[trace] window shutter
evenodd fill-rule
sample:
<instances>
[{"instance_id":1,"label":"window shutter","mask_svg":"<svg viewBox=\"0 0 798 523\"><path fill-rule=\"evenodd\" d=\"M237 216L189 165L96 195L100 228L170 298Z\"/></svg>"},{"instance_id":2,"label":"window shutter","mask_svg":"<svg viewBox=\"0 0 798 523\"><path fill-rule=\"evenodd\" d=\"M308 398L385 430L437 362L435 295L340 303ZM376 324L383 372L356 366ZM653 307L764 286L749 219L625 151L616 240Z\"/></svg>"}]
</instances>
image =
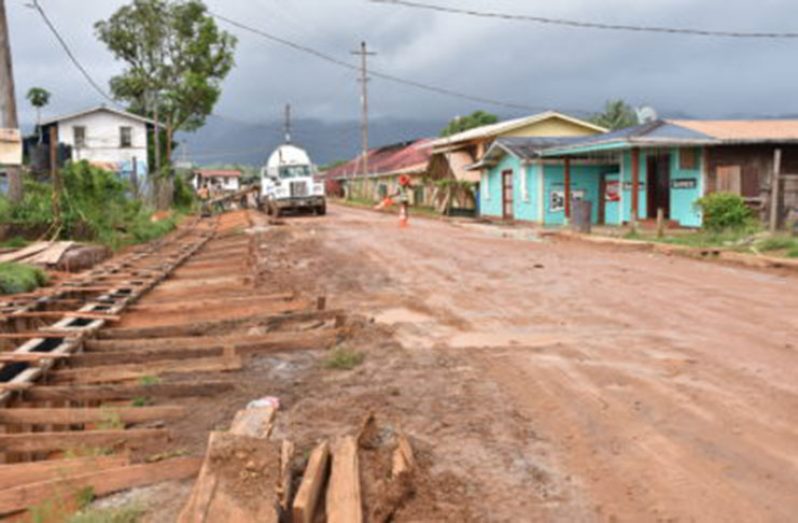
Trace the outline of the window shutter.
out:
<instances>
[{"instance_id":1,"label":"window shutter","mask_svg":"<svg viewBox=\"0 0 798 523\"><path fill-rule=\"evenodd\" d=\"M733 166L719 166L717 169L717 192L731 193L734 194L741 195L742 181L742 176L741 167L737 165Z\"/></svg>"}]
</instances>

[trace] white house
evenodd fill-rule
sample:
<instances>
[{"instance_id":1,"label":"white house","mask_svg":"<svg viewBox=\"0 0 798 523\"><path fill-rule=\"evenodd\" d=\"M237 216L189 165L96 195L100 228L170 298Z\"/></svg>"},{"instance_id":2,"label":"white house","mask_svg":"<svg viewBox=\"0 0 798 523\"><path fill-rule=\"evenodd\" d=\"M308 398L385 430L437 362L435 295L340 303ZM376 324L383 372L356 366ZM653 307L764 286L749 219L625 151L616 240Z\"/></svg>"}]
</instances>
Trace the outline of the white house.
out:
<instances>
[{"instance_id":1,"label":"white house","mask_svg":"<svg viewBox=\"0 0 798 523\"><path fill-rule=\"evenodd\" d=\"M148 171L148 141L156 122L147 118L103 105L80 112L48 119L42 122L45 139L49 139L49 127L56 125L58 142L72 147L72 161L86 160L93 164L118 173L128 179L135 169L139 180L144 180Z\"/></svg>"},{"instance_id":2,"label":"white house","mask_svg":"<svg viewBox=\"0 0 798 523\"><path fill-rule=\"evenodd\" d=\"M207 183L210 190L214 190L234 192L240 190L240 181L242 173L237 170L199 169L194 171L191 182L194 188L197 189Z\"/></svg>"}]
</instances>

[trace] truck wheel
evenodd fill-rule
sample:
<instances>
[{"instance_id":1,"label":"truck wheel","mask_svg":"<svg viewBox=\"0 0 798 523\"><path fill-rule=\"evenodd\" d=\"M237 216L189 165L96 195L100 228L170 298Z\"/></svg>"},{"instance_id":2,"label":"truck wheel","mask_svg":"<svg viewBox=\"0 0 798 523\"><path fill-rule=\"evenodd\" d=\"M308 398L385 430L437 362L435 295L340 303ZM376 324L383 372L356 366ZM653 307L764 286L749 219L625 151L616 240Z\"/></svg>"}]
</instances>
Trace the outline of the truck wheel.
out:
<instances>
[{"instance_id":1,"label":"truck wheel","mask_svg":"<svg viewBox=\"0 0 798 523\"><path fill-rule=\"evenodd\" d=\"M318 216L322 216L326 215L326 205L324 204L322 205L317 207L316 209L316 213Z\"/></svg>"},{"instance_id":2,"label":"truck wheel","mask_svg":"<svg viewBox=\"0 0 798 523\"><path fill-rule=\"evenodd\" d=\"M280 208L276 205L274 205L271 209L271 215L275 218L280 218L282 213Z\"/></svg>"}]
</instances>

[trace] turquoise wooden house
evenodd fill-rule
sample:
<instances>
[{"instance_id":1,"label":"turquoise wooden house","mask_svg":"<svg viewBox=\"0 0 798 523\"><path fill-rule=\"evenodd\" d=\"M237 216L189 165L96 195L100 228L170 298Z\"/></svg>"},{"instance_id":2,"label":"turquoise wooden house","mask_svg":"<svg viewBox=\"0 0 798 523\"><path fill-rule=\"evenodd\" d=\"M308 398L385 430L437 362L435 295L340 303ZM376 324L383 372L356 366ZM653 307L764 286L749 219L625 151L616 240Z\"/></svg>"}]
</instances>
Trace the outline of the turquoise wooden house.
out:
<instances>
[{"instance_id":1,"label":"turquoise wooden house","mask_svg":"<svg viewBox=\"0 0 798 523\"><path fill-rule=\"evenodd\" d=\"M570 196L593 202L592 218L595 223L600 219L598 202L601 191L600 180L615 169L612 165L600 160L584 159L566 162L559 159L545 159L543 154L547 149L580 142L581 138L569 137L554 138L538 137L529 138L519 137L498 138L488 150L480 162L470 168L482 171L479 199L482 216L496 219L534 222L547 225L561 225L565 223L570 210L569 201L566 197L566 189L570 189Z\"/></svg>"},{"instance_id":2,"label":"turquoise wooden house","mask_svg":"<svg viewBox=\"0 0 798 523\"><path fill-rule=\"evenodd\" d=\"M618 225L656 218L659 208L672 226L700 227L703 219L695 202L705 194L719 192L738 194L763 218L774 215L782 226L791 209L798 209L798 176L785 174L775 193L778 199L774 214L770 212L773 188L772 177L778 163L786 174L798 172L798 120L659 120L642 125L614 132L585 137L549 138L499 138L472 169L481 171L480 204L483 216L499 219L534 222L545 225L561 225L569 220L571 203L575 198L592 202L592 221L597 224Z\"/></svg>"}]
</instances>

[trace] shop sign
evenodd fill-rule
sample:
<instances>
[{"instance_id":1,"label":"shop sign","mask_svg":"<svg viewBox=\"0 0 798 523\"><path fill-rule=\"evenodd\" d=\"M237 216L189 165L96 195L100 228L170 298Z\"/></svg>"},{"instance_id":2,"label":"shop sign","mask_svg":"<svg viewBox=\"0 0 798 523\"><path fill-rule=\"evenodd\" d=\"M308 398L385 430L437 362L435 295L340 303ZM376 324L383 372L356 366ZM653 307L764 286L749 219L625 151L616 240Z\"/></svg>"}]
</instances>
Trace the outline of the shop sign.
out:
<instances>
[{"instance_id":1,"label":"shop sign","mask_svg":"<svg viewBox=\"0 0 798 523\"><path fill-rule=\"evenodd\" d=\"M620 181L616 180L608 180L605 184L605 202L616 202L620 201Z\"/></svg>"},{"instance_id":2,"label":"shop sign","mask_svg":"<svg viewBox=\"0 0 798 523\"><path fill-rule=\"evenodd\" d=\"M671 181L671 189L693 189L697 187L697 180L694 178L676 178Z\"/></svg>"}]
</instances>

